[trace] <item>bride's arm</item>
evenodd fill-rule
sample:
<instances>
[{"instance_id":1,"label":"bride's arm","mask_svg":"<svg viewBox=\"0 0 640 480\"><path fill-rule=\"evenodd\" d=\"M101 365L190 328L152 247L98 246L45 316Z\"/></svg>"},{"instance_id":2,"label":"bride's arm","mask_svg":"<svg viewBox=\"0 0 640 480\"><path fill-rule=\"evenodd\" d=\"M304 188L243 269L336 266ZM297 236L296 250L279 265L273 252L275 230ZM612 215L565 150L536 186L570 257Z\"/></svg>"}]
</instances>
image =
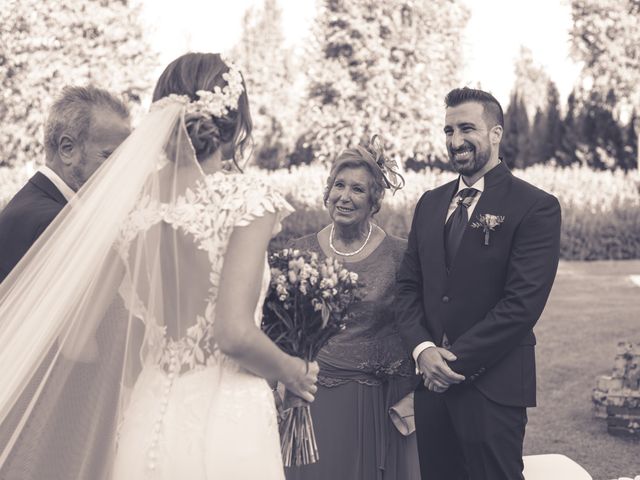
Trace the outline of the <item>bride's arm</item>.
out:
<instances>
[{"instance_id":1,"label":"bride's arm","mask_svg":"<svg viewBox=\"0 0 640 480\"><path fill-rule=\"evenodd\" d=\"M230 238L223 266L216 307L215 336L220 349L248 370L270 381L279 381L285 384L289 390L307 400L312 402L318 368L314 361L307 372L306 361L283 353L254 323L254 313L258 302L265 264L265 254L276 218L275 214L268 214L252 221L248 226L235 228Z\"/></svg>"}]
</instances>

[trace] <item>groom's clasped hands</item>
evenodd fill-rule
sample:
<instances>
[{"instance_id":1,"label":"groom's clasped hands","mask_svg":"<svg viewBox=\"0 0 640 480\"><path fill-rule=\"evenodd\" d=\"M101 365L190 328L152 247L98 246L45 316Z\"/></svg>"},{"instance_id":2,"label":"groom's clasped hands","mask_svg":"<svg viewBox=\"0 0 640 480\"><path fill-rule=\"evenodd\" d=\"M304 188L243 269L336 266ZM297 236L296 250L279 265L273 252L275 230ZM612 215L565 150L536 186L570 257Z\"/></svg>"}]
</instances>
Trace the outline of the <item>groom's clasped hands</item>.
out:
<instances>
[{"instance_id":1,"label":"groom's clasped hands","mask_svg":"<svg viewBox=\"0 0 640 480\"><path fill-rule=\"evenodd\" d=\"M447 362L451 362L457 359L456 355L444 348L434 346L426 349L419 354L417 361L417 366L423 378L425 387L431 391L439 393L445 392L450 386L464 381L465 377L453 371L449 366Z\"/></svg>"}]
</instances>

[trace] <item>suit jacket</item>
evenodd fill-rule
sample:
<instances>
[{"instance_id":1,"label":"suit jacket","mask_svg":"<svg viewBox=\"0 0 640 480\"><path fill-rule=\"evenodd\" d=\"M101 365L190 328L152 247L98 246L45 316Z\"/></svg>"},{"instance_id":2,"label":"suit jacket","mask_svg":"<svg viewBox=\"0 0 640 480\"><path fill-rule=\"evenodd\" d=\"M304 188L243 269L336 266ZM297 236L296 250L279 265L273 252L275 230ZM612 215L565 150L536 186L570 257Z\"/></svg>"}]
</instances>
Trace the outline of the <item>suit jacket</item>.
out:
<instances>
[{"instance_id":1,"label":"suit jacket","mask_svg":"<svg viewBox=\"0 0 640 480\"><path fill-rule=\"evenodd\" d=\"M543 310L555 277L559 256L561 214L559 203L555 197L513 176L503 162L485 175L485 187L466 229L449 273L445 266L444 226L449 205L457 188L457 180L425 193L417 203L408 241L408 247L398 274L397 319L402 338L411 352L422 341L432 341L441 347L445 332L451 349L458 359L450 363L451 369L466 376L465 383L472 383L488 398L505 406L535 406L535 364L534 347L536 340L532 330ZM505 216L503 223L490 233L489 245L484 245L485 235L482 228L473 228L472 224L481 213Z\"/></svg>"},{"instance_id":2,"label":"suit jacket","mask_svg":"<svg viewBox=\"0 0 640 480\"><path fill-rule=\"evenodd\" d=\"M63 195L46 176L38 171L27 183L10 201L0 213L0 281L1 283L42 233L49 225L67 203Z\"/></svg>"}]
</instances>

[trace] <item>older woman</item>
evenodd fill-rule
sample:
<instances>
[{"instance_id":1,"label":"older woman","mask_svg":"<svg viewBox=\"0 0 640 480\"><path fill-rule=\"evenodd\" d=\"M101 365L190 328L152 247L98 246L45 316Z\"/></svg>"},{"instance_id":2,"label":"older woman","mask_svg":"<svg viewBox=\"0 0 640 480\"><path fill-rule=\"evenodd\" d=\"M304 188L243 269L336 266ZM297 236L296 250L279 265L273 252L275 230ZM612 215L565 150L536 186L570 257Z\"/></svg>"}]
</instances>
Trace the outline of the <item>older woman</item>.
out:
<instances>
[{"instance_id":1,"label":"older woman","mask_svg":"<svg viewBox=\"0 0 640 480\"><path fill-rule=\"evenodd\" d=\"M392 170L395 164L386 159L375 137L369 145L345 150L336 158L327 181L324 200L332 222L319 232L295 240L291 246L339 259L349 270L357 272L364 286L362 302L354 306L346 329L332 338L318 356L320 370L316 400L311 406L320 460L314 464L286 469L287 480L404 480L419 479L415 434L403 436L392 424L388 411L391 406L410 392L416 384L413 366L402 345L394 324L392 306L396 272L406 246L405 240L389 235L371 220L379 210L385 190L402 188L403 179Z\"/></svg>"}]
</instances>

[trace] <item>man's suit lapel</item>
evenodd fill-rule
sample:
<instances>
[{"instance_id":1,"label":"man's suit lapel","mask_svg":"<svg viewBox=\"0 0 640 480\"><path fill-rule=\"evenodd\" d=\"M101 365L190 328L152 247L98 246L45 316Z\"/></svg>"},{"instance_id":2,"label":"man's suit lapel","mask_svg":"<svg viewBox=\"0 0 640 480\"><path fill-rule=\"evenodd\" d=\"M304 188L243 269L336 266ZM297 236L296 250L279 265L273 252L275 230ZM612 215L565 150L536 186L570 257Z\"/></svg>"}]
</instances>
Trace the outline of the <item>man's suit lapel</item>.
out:
<instances>
[{"instance_id":1,"label":"man's suit lapel","mask_svg":"<svg viewBox=\"0 0 640 480\"><path fill-rule=\"evenodd\" d=\"M501 195L495 194L501 192L502 188L506 186L506 181L511 174L508 168L502 162L485 175L485 188L483 193L480 198L465 230L465 237L471 229L472 230L471 224L475 221L480 214L487 213L494 213L501 210Z\"/></svg>"},{"instance_id":2,"label":"man's suit lapel","mask_svg":"<svg viewBox=\"0 0 640 480\"><path fill-rule=\"evenodd\" d=\"M40 172L36 172L29 181L30 183L50 197L59 204L63 206L67 204L67 202L65 198L62 194L56 187L45 175Z\"/></svg>"},{"instance_id":3,"label":"man's suit lapel","mask_svg":"<svg viewBox=\"0 0 640 480\"><path fill-rule=\"evenodd\" d=\"M467 253L473 251L472 244L476 239L475 230L471 225L481 213L498 214L504 209L502 192L508 187L508 180L511 175L510 169L502 162L485 175L485 185L484 190L476 206L464 232L463 236L451 269L450 273L458 266L468 263L468 258Z\"/></svg>"},{"instance_id":4,"label":"man's suit lapel","mask_svg":"<svg viewBox=\"0 0 640 480\"><path fill-rule=\"evenodd\" d=\"M442 278L446 278L445 245L444 230L448 211L451 200L458 186L458 180L452 182L444 188L439 191L439 197L435 200L435 204L432 211L434 216L433 222L425 222L429 229L429 235L432 237L428 243L434 249L426 254L435 259L436 275Z\"/></svg>"}]
</instances>

